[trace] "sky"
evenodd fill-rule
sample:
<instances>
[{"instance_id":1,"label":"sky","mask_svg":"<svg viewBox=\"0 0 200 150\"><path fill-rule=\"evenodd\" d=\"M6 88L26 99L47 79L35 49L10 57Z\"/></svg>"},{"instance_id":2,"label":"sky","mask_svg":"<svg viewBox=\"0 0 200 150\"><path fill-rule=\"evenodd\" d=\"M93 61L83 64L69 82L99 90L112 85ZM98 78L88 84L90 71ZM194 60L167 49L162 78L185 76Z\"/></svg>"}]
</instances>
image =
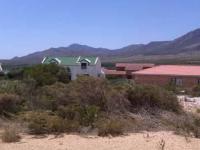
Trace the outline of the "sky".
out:
<instances>
[{"instance_id":1,"label":"sky","mask_svg":"<svg viewBox=\"0 0 200 150\"><path fill-rule=\"evenodd\" d=\"M22 56L30 53L47 49L53 47L60 47L67 46L73 43L77 43L97 47L103 47L113 49L120 48L132 44L146 43L153 41L171 40L188 32L195 29L200 28L200 0L0 0L0 58L7 59L17 56Z\"/></svg>"}]
</instances>

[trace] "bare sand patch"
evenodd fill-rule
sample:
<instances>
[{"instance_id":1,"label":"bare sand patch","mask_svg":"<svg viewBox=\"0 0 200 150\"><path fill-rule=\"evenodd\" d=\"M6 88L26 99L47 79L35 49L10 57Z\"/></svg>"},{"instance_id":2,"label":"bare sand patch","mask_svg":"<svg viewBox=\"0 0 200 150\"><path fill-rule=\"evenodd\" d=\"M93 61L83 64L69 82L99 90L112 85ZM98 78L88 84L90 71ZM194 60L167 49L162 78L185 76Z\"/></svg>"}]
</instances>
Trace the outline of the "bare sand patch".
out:
<instances>
[{"instance_id":1,"label":"bare sand patch","mask_svg":"<svg viewBox=\"0 0 200 150\"><path fill-rule=\"evenodd\" d=\"M180 136L176 135L171 132L161 131L163 132L152 132L136 133L132 133L126 136L114 137L104 137L106 138L101 137L91 136L69 135L65 135L58 137L53 136L55 135L50 135L46 137L36 137L29 135L23 135L21 141L16 143L4 143L0 142L0 150L162 150L163 147L166 150L200 150L200 139L190 138L185 138L184 136Z\"/></svg>"}]
</instances>

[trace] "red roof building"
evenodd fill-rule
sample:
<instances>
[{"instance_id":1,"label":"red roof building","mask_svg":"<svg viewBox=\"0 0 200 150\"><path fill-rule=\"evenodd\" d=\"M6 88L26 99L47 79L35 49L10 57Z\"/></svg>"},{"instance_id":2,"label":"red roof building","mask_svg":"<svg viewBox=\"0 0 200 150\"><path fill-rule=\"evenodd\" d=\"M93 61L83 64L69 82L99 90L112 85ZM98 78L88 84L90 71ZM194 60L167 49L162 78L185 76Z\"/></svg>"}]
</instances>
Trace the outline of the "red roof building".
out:
<instances>
[{"instance_id":1,"label":"red roof building","mask_svg":"<svg viewBox=\"0 0 200 150\"><path fill-rule=\"evenodd\" d=\"M132 76L136 83L149 84L155 84L162 85L173 84L181 86L190 87L200 84L200 66L179 65L159 65L161 66L156 66L152 68L142 70L134 72L132 72Z\"/></svg>"},{"instance_id":2,"label":"red roof building","mask_svg":"<svg viewBox=\"0 0 200 150\"><path fill-rule=\"evenodd\" d=\"M104 71L106 76L121 77L125 78L132 79L132 72L133 72L145 69L150 68L156 65L152 64L150 64L146 63L148 64L136 63L117 63L116 66L116 70L111 70L105 69Z\"/></svg>"},{"instance_id":3,"label":"red roof building","mask_svg":"<svg viewBox=\"0 0 200 150\"><path fill-rule=\"evenodd\" d=\"M109 69L103 68L103 70L106 76L109 77L114 76L112 77L117 77L126 78L126 72L124 71L111 70Z\"/></svg>"},{"instance_id":4,"label":"red roof building","mask_svg":"<svg viewBox=\"0 0 200 150\"><path fill-rule=\"evenodd\" d=\"M145 63L147 64L139 63L117 63L116 66L116 70L127 71L137 71L153 67L155 66L155 64L151 64Z\"/></svg>"},{"instance_id":5,"label":"red roof building","mask_svg":"<svg viewBox=\"0 0 200 150\"><path fill-rule=\"evenodd\" d=\"M156 65L152 64L145 63L147 64L141 63L117 63L116 66L116 70L119 71L125 71L126 73L126 75L128 79L132 79L132 72L133 72L145 69L150 68Z\"/></svg>"}]
</instances>

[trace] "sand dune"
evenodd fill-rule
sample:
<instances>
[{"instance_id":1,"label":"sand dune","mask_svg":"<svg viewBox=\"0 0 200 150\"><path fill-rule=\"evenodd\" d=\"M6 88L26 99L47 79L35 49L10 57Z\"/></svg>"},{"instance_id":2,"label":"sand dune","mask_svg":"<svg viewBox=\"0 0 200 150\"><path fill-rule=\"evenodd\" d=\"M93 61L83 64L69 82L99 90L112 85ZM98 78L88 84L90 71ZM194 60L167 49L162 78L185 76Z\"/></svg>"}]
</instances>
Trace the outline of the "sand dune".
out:
<instances>
[{"instance_id":1,"label":"sand dune","mask_svg":"<svg viewBox=\"0 0 200 150\"><path fill-rule=\"evenodd\" d=\"M91 136L69 135L64 135L60 137L56 137L52 135L45 137L35 137L28 135L24 135L21 142L15 143L0 143L0 150L163 150L178 150L200 150L200 139L190 138L186 138L182 136L175 135L170 132L148 132L144 133L140 133L132 134L126 136L106 138Z\"/></svg>"}]
</instances>

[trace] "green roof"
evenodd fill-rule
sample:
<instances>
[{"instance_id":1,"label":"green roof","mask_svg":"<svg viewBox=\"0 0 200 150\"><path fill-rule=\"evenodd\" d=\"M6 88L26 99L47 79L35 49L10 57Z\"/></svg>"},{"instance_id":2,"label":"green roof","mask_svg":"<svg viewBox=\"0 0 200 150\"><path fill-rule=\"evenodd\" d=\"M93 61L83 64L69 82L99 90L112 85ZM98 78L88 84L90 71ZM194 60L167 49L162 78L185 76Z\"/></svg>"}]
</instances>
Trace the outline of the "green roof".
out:
<instances>
[{"instance_id":1,"label":"green roof","mask_svg":"<svg viewBox=\"0 0 200 150\"><path fill-rule=\"evenodd\" d=\"M98 57L94 57L90 56L87 57L78 56L74 57L48 57L44 58L43 62L41 63L46 64L48 64L56 61L57 62L61 65L71 66L72 65L79 65L81 61L87 61L91 64L89 65L95 65L96 63L96 61Z\"/></svg>"}]
</instances>

